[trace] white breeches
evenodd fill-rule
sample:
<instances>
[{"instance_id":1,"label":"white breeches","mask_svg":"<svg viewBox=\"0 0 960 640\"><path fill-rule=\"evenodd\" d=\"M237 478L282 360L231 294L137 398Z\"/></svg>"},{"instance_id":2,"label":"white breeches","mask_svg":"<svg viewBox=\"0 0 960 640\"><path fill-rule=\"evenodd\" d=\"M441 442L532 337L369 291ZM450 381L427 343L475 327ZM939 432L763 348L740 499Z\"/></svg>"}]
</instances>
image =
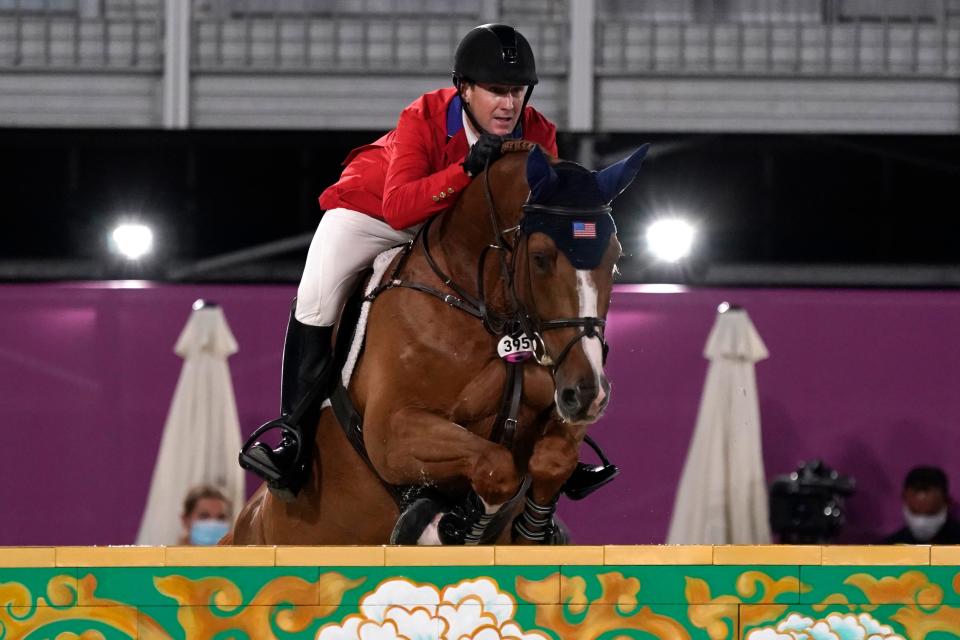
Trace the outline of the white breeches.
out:
<instances>
[{"instance_id":1,"label":"white breeches","mask_svg":"<svg viewBox=\"0 0 960 640\"><path fill-rule=\"evenodd\" d=\"M419 225L403 230L395 230L383 221L352 210L339 208L325 211L310 246L299 287L295 317L300 322L315 326L332 326L337 320L347 297L352 291L359 273L370 266L377 255L391 247L413 240Z\"/></svg>"}]
</instances>

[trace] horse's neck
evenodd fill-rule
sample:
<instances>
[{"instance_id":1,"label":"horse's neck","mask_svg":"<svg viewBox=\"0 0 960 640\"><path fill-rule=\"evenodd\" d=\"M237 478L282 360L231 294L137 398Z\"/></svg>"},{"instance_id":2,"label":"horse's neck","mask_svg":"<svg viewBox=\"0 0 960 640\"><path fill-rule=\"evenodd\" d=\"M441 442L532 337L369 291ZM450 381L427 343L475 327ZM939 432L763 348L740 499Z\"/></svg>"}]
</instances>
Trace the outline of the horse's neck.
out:
<instances>
[{"instance_id":1,"label":"horse's neck","mask_svg":"<svg viewBox=\"0 0 960 640\"><path fill-rule=\"evenodd\" d=\"M490 214L481 193L479 198L466 199L467 195L451 210L445 213L435 225L430 238L433 255L444 271L452 280L472 294L477 295L479 262L484 248L497 242L498 231L494 229ZM489 303L498 308L506 302L506 293L501 275L499 250L489 250L486 257L484 295ZM498 226L502 224L498 219Z\"/></svg>"}]
</instances>

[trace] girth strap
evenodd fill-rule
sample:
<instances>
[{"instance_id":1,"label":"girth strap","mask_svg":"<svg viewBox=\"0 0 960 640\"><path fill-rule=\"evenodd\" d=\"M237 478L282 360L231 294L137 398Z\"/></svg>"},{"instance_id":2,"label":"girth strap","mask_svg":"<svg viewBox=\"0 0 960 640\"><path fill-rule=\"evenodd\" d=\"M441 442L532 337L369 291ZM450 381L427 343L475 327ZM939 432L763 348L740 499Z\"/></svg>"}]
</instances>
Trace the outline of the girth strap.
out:
<instances>
[{"instance_id":1,"label":"girth strap","mask_svg":"<svg viewBox=\"0 0 960 640\"><path fill-rule=\"evenodd\" d=\"M341 381L336 386L330 398L333 411L347 438L358 453L369 463L369 458L366 453L363 441L362 424L362 417L353 405L348 393Z\"/></svg>"},{"instance_id":2,"label":"girth strap","mask_svg":"<svg viewBox=\"0 0 960 640\"><path fill-rule=\"evenodd\" d=\"M359 455L373 472L393 498L398 507L403 508L404 487L399 487L385 482L373 466L363 442L362 417L353 404L348 392L341 382L339 382L330 397L331 405L336 419L348 440Z\"/></svg>"},{"instance_id":3,"label":"girth strap","mask_svg":"<svg viewBox=\"0 0 960 640\"><path fill-rule=\"evenodd\" d=\"M384 481L374 467L366 450L363 438L363 417L356 409L346 389L339 380L330 397L331 406L335 417L346 437L356 452L373 472L393 498L396 504L402 509L406 506L404 497L410 494L409 487L393 485ZM507 380L499 411L496 418L490 440L501 444L508 449L512 448L517 426L517 420L523 386L523 366L508 363Z\"/></svg>"}]
</instances>

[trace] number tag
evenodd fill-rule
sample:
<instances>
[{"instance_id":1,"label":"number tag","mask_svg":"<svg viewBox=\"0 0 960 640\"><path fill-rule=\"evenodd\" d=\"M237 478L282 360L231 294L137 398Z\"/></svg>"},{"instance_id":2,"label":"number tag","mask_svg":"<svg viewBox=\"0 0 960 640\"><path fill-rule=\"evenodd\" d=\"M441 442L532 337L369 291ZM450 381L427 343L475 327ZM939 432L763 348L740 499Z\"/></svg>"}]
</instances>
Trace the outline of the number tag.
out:
<instances>
[{"instance_id":1,"label":"number tag","mask_svg":"<svg viewBox=\"0 0 960 640\"><path fill-rule=\"evenodd\" d=\"M534 357L534 342L524 333L519 333L512 336L508 335L503 337L498 344L498 354L503 360L513 363L521 362Z\"/></svg>"}]
</instances>

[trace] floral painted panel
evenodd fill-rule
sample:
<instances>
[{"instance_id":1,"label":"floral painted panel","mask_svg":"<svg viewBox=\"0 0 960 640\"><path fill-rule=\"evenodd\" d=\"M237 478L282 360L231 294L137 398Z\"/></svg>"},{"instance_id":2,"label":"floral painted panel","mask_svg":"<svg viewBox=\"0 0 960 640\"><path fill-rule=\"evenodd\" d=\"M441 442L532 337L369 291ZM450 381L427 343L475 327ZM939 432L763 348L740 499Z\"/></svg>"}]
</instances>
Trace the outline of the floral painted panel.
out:
<instances>
[{"instance_id":1,"label":"floral painted panel","mask_svg":"<svg viewBox=\"0 0 960 640\"><path fill-rule=\"evenodd\" d=\"M950 567L688 566L272 567L0 569L0 640L228 639L395 640L552 640L568 638L698 640L942 640L960 637L960 570Z\"/></svg>"}]
</instances>

